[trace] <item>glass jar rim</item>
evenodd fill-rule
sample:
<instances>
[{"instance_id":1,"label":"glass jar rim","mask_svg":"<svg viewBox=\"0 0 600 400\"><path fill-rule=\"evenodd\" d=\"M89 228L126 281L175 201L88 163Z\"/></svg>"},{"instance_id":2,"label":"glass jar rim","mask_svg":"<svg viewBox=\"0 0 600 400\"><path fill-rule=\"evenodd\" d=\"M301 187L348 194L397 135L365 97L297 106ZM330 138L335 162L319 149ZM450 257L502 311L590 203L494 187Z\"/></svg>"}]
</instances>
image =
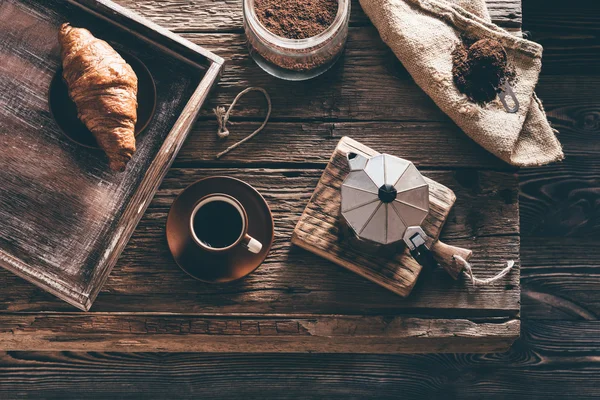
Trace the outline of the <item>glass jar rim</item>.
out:
<instances>
[{"instance_id":1,"label":"glass jar rim","mask_svg":"<svg viewBox=\"0 0 600 400\"><path fill-rule=\"evenodd\" d=\"M263 38L280 47L296 49L305 49L317 46L328 40L336 32L342 27L345 22L350 2L350 0L338 0L338 10L336 16L331 24L324 30L317 35L301 39L295 39L287 38L274 34L261 23L256 14L254 6L254 0L244 0L244 13L249 13L247 23L251 25L253 30L259 34Z\"/></svg>"}]
</instances>

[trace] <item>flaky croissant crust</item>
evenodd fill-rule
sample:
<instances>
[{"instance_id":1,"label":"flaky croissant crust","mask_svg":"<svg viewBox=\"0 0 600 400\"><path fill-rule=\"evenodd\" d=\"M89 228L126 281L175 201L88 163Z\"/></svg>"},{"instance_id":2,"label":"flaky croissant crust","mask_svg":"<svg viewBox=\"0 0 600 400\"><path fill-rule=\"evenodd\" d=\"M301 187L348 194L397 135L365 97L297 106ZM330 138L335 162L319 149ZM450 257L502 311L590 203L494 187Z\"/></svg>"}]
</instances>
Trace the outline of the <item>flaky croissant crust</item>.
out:
<instances>
[{"instance_id":1,"label":"flaky croissant crust","mask_svg":"<svg viewBox=\"0 0 600 400\"><path fill-rule=\"evenodd\" d=\"M63 77L67 84L70 96L76 105L79 118L94 135L99 145L105 152L109 160L110 168L122 172L135 151L135 125L137 121L137 103L138 79L130 65L106 42L96 38L86 29L73 27L66 23L59 29L59 39L63 69Z\"/></svg>"}]
</instances>

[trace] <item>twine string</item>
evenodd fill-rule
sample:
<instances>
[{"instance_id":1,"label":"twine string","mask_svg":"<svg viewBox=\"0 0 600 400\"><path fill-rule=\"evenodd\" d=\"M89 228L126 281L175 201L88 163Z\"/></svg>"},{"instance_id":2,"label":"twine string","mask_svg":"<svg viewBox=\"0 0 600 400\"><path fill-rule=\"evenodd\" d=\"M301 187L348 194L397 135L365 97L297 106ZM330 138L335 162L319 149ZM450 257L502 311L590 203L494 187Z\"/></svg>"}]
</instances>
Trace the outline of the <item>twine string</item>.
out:
<instances>
[{"instance_id":1,"label":"twine string","mask_svg":"<svg viewBox=\"0 0 600 400\"><path fill-rule=\"evenodd\" d=\"M216 116L219 127L218 128L217 134L220 139L226 139L229 135L229 131L226 126L229 121L231 112L239 99L244 95L252 91L258 91L263 94L267 101L268 108L266 116L261 126L248 136L216 155L217 160L218 159L229 152L255 136L260 132L261 132L268 122L272 109L271 99L266 90L260 87L248 87L239 93L226 111L224 107L219 106L213 110Z\"/></svg>"},{"instance_id":2,"label":"twine string","mask_svg":"<svg viewBox=\"0 0 600 400\"><path fill-rule=\"evenodd\" d=\"M471 280L474 287L478 285L483 286L489 285L501 279L505 276L511 271L515 264L513 260L507 261L507 267L500 272L496 275L492 277L487 279L483 279L477 278L474 274L471 266L465 259L458 255L454 255L453 257L459 264L463 266L463 271L467 277Z\"/></svg>"}]
</instances>

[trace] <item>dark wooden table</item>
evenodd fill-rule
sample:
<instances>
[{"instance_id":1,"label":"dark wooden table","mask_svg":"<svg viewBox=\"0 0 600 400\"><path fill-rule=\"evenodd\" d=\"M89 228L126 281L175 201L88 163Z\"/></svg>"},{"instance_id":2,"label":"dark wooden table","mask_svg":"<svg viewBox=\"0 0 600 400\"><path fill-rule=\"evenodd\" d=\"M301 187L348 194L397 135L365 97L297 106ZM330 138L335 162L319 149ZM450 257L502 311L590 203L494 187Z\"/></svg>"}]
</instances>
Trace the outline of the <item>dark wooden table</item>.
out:
<instances>
[{"instance_id":1,"label":"dark wooden table","mask_svg":"<svg viewBox=\"0 0 600 400\"><path fill-rule=\"evenodd\" d=\"M23 396L67 397L63 391L70 390L72 397L81 398L83 393L109 397L119 395L154 397L275 397L476 398L496 396L563 397L568 392L581 398L599 396L600 292L600 272L597 265L597 155L600 148L593 135L599 131L598 108L600 82L591 63L598 67L597 8L592 2L552 6L540 0L525 1L525 26L546 48L545 68L538 91L564 143L568 160L558 165L519 171L521 182L522 280L522 337L508 352L484 355L339 355L241 354L16 352L2 353L0 376L0 398ZM381 150L401 154L408 152L425 171L444 170L466 185L464 194L489 191L488 180L473 177L506 176L514 172L466 139L432 104L428 98L411 87L406 71L380 41L361 12L355 12L346 59L334 71L355 84L350 87L337 86L324 76L308 89L275 82L255 67L244 49L239 1L120 1L233 61L161 190L93 308L109 325L111 309L155 309L174 300L193 310L194 294L168 292L146 294L149 288L169 288L160 272L172 267L146 256L149 244L157 247L162 261L166 247L160 243L161 225L173 195L185 184L203 176L221 173L242 177L254 183L276 206L280 237L288 237L299 212L339 136L347 134ZM209 109L218 104L228 104L239 90L248 85L266 86L274 95L275 112L269 130L218 164L208 156L222 147L215 139L216 126ZM0 309L17 319L29 314L35 323L57 313L79 315L56 299L1 270ZM309 294L310 281L297 286L273 287L265 292L242 292L242 299L283 299L291 304L297 299L318 298L318 293ZM260 117L259 97L240 104L239 118L232 131L241 136L251 131ZM490 1L497 23L518 31L521 17L515 1ZM302 256L279 242L274 248L273 262L264 264L256 278L265 279L285 262L302 263ZM340 269L333 274L337 281L361 294L380 289ZM486 239L486 216L474 215L461 229L472 229L472 235ZM158 324L145 329L182 330L181 324ZM405 132L417 132L427 140L425 152L416 137L410 138ZM232 302L232 293L216 292L209 294ZM504 193L509 201L513 196L510 187ZM344 307L337 299L330 308ZM393 141L399 135L406 141ZM112 326L117 331L126 327Z\"/></svg>"}]
</instances>

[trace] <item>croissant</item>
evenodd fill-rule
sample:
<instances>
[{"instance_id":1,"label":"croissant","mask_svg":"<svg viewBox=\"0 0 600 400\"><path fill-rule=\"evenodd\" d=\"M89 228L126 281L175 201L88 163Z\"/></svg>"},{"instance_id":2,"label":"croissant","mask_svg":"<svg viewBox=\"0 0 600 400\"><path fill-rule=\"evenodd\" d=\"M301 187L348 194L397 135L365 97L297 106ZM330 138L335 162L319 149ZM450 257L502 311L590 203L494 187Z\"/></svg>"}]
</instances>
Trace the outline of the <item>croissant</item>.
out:
<instances>
[{"instance_id":1,"label":"croissant","mask_svg":"<svg viewBox=\"0 0 600 400\"><path fill-rule=\"evenodd\" d=\"M138 79L130 65L106 42L96 38L86 29L73 27L66 23L60 27L59 36L63 69L63 76L68 88L69 95L76 105L79 118L92 133L108 157L110 169L117 171L123 171L136 150L135 134L135 125L137 121L137 99Z\"/></svg>"}]
</instances>

